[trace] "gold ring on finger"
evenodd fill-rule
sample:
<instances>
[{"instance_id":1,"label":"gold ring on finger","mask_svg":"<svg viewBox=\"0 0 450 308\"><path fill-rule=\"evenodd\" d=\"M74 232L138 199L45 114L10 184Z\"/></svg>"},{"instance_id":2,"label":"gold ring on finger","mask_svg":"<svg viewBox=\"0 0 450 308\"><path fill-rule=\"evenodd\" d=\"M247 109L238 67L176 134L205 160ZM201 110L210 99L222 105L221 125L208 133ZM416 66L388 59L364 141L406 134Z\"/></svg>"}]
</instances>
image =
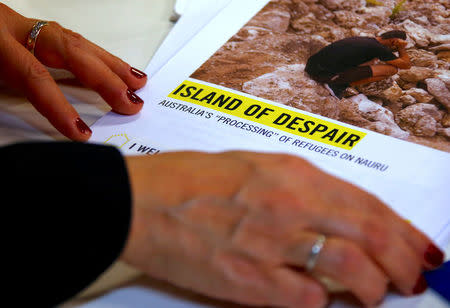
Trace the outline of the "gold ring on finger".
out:
<instances>
[{"instance_id":1,"label":"gold ring on finger","mask_svg":"<svg viewBox=\"0 0 450 308\"><path fill-rule=\"evenodd\" d=\"M306 263L305 268L307 272L311 272L314 268L317 262L317 260L327 238L323 235L319 235L316 241L312 247Z\"/></svg>"},{"instance_id":2,"label":"gold ring on finger","mask_svg":"<svg viewBox=\"0 0 450 308\"><path fill-rule=\"evenodd\" d=\"M43 27L49 24L47 21L37 21L33 26L28 36L25 47L28 50L33 54L34 54L35 47L36 45L37 39Z\"/></svg>"}]
</instances>

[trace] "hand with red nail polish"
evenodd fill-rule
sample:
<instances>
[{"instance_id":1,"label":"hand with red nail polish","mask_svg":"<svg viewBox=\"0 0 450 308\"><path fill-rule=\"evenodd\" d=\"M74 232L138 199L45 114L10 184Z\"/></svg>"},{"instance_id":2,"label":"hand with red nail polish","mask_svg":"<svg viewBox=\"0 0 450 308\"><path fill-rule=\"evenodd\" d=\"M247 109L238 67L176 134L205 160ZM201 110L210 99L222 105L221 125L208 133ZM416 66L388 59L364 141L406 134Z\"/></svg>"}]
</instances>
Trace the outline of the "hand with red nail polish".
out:
<instances>
[{"instance_id":1,"label":"hand with red nail polish","mask_svg":"<svg viewBox=\"0 0 450 308\"><path fill-rule=\"evenodd\" d=\"M366 306L374 306L384 298L388 290L395 289L404 295L410 296L424 292L428 286L422 275L423 269L437 266L442 262L443 254L429 238L375 197L350 184L326 174L298 157L244 152L230 152L214 154L180 152L160 154L154 157L134 156L126 158L134 200L134 214L130 238L124 253L124 259L151 275L209 295L250 304L283 307L324 307L329 291L315 277L328 278L347 292L351 293ZM313 246L322 233L326 238L315 265L307 276L304 272ZM239 292L245 285L248 292Z\"/></svg>"},{"instance_id":2,"label":"hand with red nail polish","mask_svg":"<svg viewBox=\"0 0 450 308\"><path fill-rule=\"evenodd\" d=\"M426 291L426 290L428 286L424 276L422 275L420 275L419 278L416 283L412 291L413 294L415 295L420 294Z\"/></svg>"},{"instance_id":3,"label":"hand with red nail polish","mask_svg":"<svg viewBox=\"0 0 450 308\"><path fill-rule=\"evenodd\" d=\"M127 91L127 95L130 101L135 104L142 104L144 103L142 99L134 93L135 92L129 89Z\"/></svg>"},{"instance_id":4,"label":"hand with red nail polish","mask_svg":"<svg viewBox=\"0 0 450 308\"><path fill-rule=\"evenodd\" d=\"M444 260L444 253L437 247L433 244L430 244L425 252L425 261L433 268L438 267L443 264Z\"/></svg>"},{"instance_id":5,"label":"hand with red nail polish","mask_svg":"<svg viewBox=\"0 0 450 308\"><path fill-rule=\"evenodd\" d=\"M145 73L133 67L130 68L131 72L135 77L139 79L145 78L148 76Z\"/></svg>"},{"instance_id":6,"label":"hand with red nail polish","mask_svg":"<svg viewBox=\"0 0 450 308\"><path fill-rule=\"evenodd\" d=\"M0 29L5 30L0 32L0 79L9 86L22 92L39 112L61 133L72 140L85 141L89 139L92 132L79 115L66 99L46 68L46 66L54 68L66 69L72 72L81 83L97 92L112 108L117 113L128 115L138 113L142 107L143 101L133 92L144 86L147 80L147 74L133 67L87 40L80 35L64 28L55 22L50 22L42 28L36 40L33 54L24 46L28 36L36 21L20 15L5 5L0 3Z\"/></svg>"}]
</instances>

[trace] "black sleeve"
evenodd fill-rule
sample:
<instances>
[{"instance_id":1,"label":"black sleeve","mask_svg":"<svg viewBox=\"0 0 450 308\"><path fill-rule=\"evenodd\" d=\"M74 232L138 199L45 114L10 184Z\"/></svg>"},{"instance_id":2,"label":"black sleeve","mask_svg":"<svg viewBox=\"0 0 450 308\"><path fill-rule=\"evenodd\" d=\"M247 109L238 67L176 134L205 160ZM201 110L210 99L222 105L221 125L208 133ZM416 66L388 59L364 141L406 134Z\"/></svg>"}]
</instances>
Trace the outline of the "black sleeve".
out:
<instances>
[{"instance_id":1,"label":"black sleeve","mask_svg":"<svg viewBox=\"0 0 450 308\"><path fill-rule=\"evenodd\" d=\"M127 173L123 159L116 149L104 146L74 143L37 143L8 146L0 149L3 183L1 189L2 197L4 240L3 253L6 257L4 264L13 271L5 277L8 287L5 301L14 302L19 306L51 307L68 299L90 284L118 258L127 239L131 215L131 199ZM19 290L21 296L17 297L13 295L15 290Z\"/></svg>"},{"instance_id":2,"label":"black sleeve","mask_svg":"<svg viewBox=\"0 0 450 308\"><path fill-rule=\"evenodd\" d=\"M389 61L394 60L398 58L389 48L379 43L378 42L378 47L376 50L376 56L379 60L384 61Z\"/></svg>"}]
</instances>

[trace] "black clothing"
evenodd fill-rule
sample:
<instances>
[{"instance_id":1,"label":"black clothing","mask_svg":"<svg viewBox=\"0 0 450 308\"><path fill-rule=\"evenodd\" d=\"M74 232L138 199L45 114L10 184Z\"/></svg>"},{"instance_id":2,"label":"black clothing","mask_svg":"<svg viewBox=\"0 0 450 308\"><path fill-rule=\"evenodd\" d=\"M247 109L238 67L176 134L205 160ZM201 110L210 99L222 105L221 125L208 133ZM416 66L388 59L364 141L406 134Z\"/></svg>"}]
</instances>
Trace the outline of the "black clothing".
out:
<instances>
[{"instance_id":1,"label":"black clothing","mask_svg":"<svg viewBox=\"0 0 450 308\"><path fill-rule=\"evenodd\" d=\"M3 254L6 258L5 264L13 269L10 279L5 280L12 290L5 293L19 306L52 307L72 297L91 283L118 258L127 240L131 215L131 198L126 167L120 153L112 147L75 143L32 143L9 146L0 149L1 168L3 183L1 187L4 230ZM18 289L22 296L13 296L14 289Z\"/></svg>"},{"instance_id":2,"label":"black clothing","mask_svg":"<svg viewBox=\"0 0 450 308\"><path fill-rule=\"evenodd\" d=\"M322 77L319 81L329 85L333 92L336 97L341 98L344 91L352 82L365 79L373 76L372 69L368 66L359 66L357 67L351 68L343 72L337 74L331 78L327 77L327 78Z\"/></svg>"},{"instance_id":3,"label":"black clothing","mask_svg":"<svg viewBox=\"0 0 450 308\"><path fill-rule=\"evenodd\" d=\"M350 37L335 42L325 47L308 59L305 70L313 79L331 78L337 74L358 66L373 59L377 58L383 61L389 61L397 58L388 47L385 46L378 42L375 38L365 37Z\"/></svg>"},{"instance_id":4,"label":"black clothing","mask_svg":"<svg viewBox=\"0 0 450 308\"><path fill-rule=\"evenodd\" d=\"M344 92L349 86L349 84L328 84L329 87L332 91L334 95L335 96L340 99L342 99Z\"/></svg>"},{"instance_id":5,"label":"black clothing","mask_svg":"<svg viewBox=\"0 0 450 308\"><path fill-rule=\"evenodd\" d=\"M313 79L319 82L330 84L347 85L355 81L356 81L372 77L373 75L372 69L368 66L356 66L358 67L353 67L345 71L336 74L332 76L319 76Z\"/></svg>"}]
</instances>

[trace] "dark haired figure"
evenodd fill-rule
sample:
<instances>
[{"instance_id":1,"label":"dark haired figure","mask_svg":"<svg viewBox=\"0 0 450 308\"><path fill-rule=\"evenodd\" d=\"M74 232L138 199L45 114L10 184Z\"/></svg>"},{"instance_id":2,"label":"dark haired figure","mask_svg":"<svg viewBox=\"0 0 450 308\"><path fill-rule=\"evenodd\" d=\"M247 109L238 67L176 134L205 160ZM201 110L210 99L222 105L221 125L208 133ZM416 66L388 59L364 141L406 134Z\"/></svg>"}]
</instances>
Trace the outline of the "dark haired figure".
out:
<instances>
[{"instance_id":1,"label":"dark haired figure","mask_svg":"<svg viewBox=\"0 0 450 308\"><path fill-rule=\"evenodd\" d=\"M406 33L398 30L393 30L374 38L370 37L352 37L343 39L335 42L325 47L308 59L305 70L310 76L314 80L328 85L334 93L336 97L341 98L344 90L349 86L355 86L385 79L397 73L398 69L407 69L411 67L409 57L405 49L407 44L406 39ZM383 61L385 64L374 64L376 59ZM399 54L398 58L393 52L397 50Z\"/></svg>"}]
</instances>

